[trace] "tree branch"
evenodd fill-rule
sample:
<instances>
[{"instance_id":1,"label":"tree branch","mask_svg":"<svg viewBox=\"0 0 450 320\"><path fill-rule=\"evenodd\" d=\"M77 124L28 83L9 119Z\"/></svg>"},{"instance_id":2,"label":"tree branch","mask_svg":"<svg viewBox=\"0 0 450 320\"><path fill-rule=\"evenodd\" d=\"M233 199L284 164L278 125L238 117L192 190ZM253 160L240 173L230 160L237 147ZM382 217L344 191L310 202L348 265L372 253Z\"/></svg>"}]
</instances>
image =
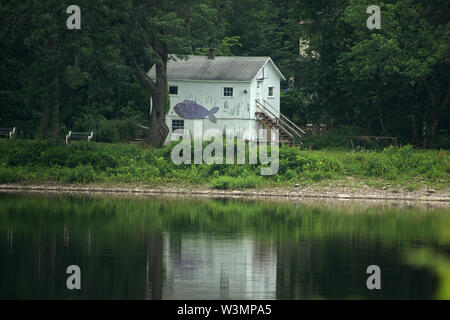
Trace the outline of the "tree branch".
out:
<instances>
[{"instance_id":1,"label":"tree branch","mask_svg":"<svg viewBox=\"0 0 450 320\"><path fill-rule=\"evenodd\" d=\"M124 40L128 47L128 53L129 59L128 59L137 77L142 84L143 85L149 90L151 95L155 94L156 89L156 85L151 78L148 77L148 76L142 69L138 64L134 55L132 51L132 48L128 40L129 39L124 39Z\"/></svg>"},{"instance_id":2,"label":"tree branch","mask_svg":"<svg viewBox=\"0 0 450 320\"><path fill-rule=\"evenodd\" d=\"M156 90L156 85L151 78L149 78L147 74L143 71L137 63L135 58L133 54L131 54L131 63L136 75L140 81L150 92L153 95Z\"/></svg>"}]
</instances>

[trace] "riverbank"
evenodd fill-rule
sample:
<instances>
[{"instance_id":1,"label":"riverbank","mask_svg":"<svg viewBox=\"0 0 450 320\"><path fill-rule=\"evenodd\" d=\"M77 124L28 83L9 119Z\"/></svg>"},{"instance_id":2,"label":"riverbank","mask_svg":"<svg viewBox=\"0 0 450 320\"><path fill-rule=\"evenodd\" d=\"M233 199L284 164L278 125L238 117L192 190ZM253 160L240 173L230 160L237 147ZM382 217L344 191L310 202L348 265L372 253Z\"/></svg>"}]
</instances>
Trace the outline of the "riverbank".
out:
<instances>
[{"instance_id":1,"label":"riverbank","mask_svg":"<svg viewBox=\"0 0 450 320\"><path fill-rule=\"evenodd\" d=\"M397 199L428 201L448 201L450 181L450 153L446 150L418 150L410 146L373 151L363 150L301 150L295 147L282 146L279 153L278 170L275 175L261 176L259 171L268 165L254 164L175 164L171 158L173 144L160 149L152 149L137 145L78 142L68 146L59 141L23 140L0 140L0 182L4 190L24 189L31 190L73 190L77 192L131 192L152 193L197 194L234 196L331 198L354 199Z\"/></svg>"},{"instance_id":2,"label":"riverbank","mask_svg":"<svg viewBox=\"0 0 450 320\"><path fill-rule=\"evenodd\" d=\"M96 183L88 184L67 184L47 183L45 184L0 184L0 192L51 192L74 193L97 193L173 195L201 196L214 197L241 197L264 198L289 198L353 200L380 200L397 201L438 202L450 204L450 193L447 188L439 190L427 189L422 189L411 191L404 189L391 188L381 189L364 185L347 186L331 185L322 185L316 184L308 186L276 187L262 187L253 189L235 190L221 190L215 189L205 186L173 185L117 184L100 184Z\"/></svg>"}]
</instances>

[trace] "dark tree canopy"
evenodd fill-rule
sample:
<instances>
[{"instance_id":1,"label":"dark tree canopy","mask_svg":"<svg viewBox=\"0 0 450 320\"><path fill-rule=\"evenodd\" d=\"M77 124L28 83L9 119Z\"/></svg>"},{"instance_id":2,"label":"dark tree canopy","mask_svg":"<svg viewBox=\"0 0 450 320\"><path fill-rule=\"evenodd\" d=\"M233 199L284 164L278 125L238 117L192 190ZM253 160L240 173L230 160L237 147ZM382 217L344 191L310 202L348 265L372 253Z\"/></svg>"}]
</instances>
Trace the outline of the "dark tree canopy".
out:
<instances>
[{"instance_id":1,"label":"dark tree canopy","mask_svg":"<svg viewBox=\"0 0 450 320\"><path fill-rule=\"evenodd\" d=\"M398 136L402 142L427 147L449 147L450 41L449 2L444 0L428 1L420 0L378 1L381 11L381 30L370 30L366 27L368 0L216 0L153 1L126 0L122 1L82 0L76 2L81 9L81 30L67 30L66 25L68 1L17 1L3 0L0 9L0 127L18 126L22 136L33 138L49 138L62 136L69 130L96 130L103 141L125 140L136 134L137 125L148 126L147 143L159 147L169 131L164 122L167 105L167 85L166 64L170 54L206 54L209 47L216 47L218 55L271 56L286 78L295 80L282 86L291 90L282 94L281 110L299 124L320 122L336 128L349 127L366 134ZM152 81L145 74L153 65L157 69L157 81ZM299 38L307 44L303 55L299 55Z\"/></svg>"}]
</instances>

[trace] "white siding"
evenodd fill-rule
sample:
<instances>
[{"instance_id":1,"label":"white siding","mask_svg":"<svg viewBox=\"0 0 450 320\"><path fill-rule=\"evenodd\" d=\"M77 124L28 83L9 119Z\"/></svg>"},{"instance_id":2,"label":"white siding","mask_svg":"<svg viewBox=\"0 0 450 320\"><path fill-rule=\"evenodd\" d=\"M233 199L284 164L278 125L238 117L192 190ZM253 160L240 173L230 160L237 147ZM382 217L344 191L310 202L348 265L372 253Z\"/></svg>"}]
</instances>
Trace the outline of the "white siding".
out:
<instances>
[{"instance_id":1,"label":"white siding","mask_svg":"<svg viewBox=\"0 0 450 320\"><path fill-rule=\"evenodd\" d=\"M172 117L179 117L173 110L173 108L176 104L185 100L191 100L204 107L209 110L217 106L220 110L214 115L219 119L250 119L250 82L220 82L186 81L169 81L169 86L175 85L178 86L178 95L176 96L171 95L170 100L171 108L168 115ZM233 97L223 97L223 87L233 87ZM245 89L248 93L243 93Z\"/></svg>"},{"instance_id":2,"label":"white siding","mask_svg":"<svg viewBox=\"0 0 450 320\"><path fill-rule=\"evenodd\" d=\"M261 86L261 99L267 102L275 109L277 116L279 116L280 108L280 78L277 72L274 68L271 63L267 63L264 67L264 80L259 82ZM273 87L273 97L269 97L268 90L269 92L269 87ZM257 76L256 79L262 78L263 74L263 70L261 70Z\"/></svg>"},{"instance_id":3,"label":"white siding","mask_svg":"<svg viewBox=\"0 0 450 320\"><path fill-rule=\"evenodd\" d=\"M262 69L252 82L196 81L174 80L169 80L168 86L178 86L178 95L170 95L170 109L168 113L166 123L172 133L172 119L184 120L185 128L190 130L192 135L194 127L194 120L182 118L173 111L173 107L177 104L185 100L191 100L204 107L209 110L215 107L219 107L219 111L214 114L217 119L215 124L207 117L201 120L204 131L210 128L217 128L221 130L225 130L229 128L238 129L258 129L263 128L262 124L255 118L256 106L255 100L258 98L258 84L260 92L259 98L268 102L275 110L277 114L280 109L280 76L270 62L264 66L264 81L259 81L255 80L262 77ZM223 97L223 87L233 87L233 97ZM270 86L273 86L274 97L268 97L268 91ZM170 133L166 141L170 142Z\"/></svg>"}]
</instances>

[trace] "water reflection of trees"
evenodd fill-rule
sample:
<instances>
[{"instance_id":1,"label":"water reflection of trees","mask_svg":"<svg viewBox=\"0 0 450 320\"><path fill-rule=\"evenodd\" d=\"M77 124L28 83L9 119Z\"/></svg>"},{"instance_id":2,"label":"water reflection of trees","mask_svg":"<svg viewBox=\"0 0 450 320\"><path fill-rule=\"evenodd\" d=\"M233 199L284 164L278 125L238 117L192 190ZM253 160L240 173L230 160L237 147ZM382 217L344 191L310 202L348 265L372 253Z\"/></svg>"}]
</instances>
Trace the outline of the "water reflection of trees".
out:
<instances>
[{"instance_id":1,"label":"water reflection of trees","mask_svg":"<svg viewBox=\"0 0 450 320\"><path fill-rule=\"evenodd\" d=\"M210 200L106 197L21 195L0 195L0 284L0 298L118 298L155 299L168 298L168 262L190 268L182 258L186 233L195 235L191 243L194 247L203 236L204 252L198 257L216 259L214 284L221 298L237 297L233 280L241 279L229 270L230 266L218 248L228 240L228 251L239 250L246 259L248 274L268 284L264 290L270 291L273 278L277 285L273 287L274 297L281 299L336 298L368 295L365 288L365 270L360 270L361 265L383 264L384 284L398 284L385 291L393 296L409 285L407 281L415 281L415 288L426 295L434 278L426 278L422 270L403 272L406 267L398 258L406 245L426 244L448 246L443 241L443 230L449 230L450 222L447 209L400 207L363 207L359 206L327 207L311 204L238 200ZM65 289L66 267L71 264L77 264L81 267L83 283L81 292L71 292ZM413 292L409 297L421 297ZM384 256L388 251L394 256Z\"/></svg>"},{"instance_id":2,"label":"water reflection of trees","mask_svg":"<svg viewBox=\"0 0 450 320\"><path fill-rule=\"evenodd\" d=\"M362 234L361 238L348 238L340 236L333 236L327 239L317 239L306 237L299 238L295 241L279 243L277 247L277 299L409 299L427 299L432 297L437 284L436 279L431 273L409 267L404 261L403 248L407 243L387 244L392 247L387 252L383 245L379 245L384 241L367 240ZM382 272L382 290L367 290L366 285L367 276L366 267L373 264L379 265Z\"/></svg>"},{"instance_id":3,"label":"water reflection of trees","mask_svg":"<svg viewBox=\"0 0 450 320\"><path fill-rule=\"evenodd\" d=\"M156 299L162 299L162 252L163 242L162 233L150 230L144 226L137 229L128 230L113 222L118 212L103 215L99 212L87 215L83 214L84 204L79 212L76 207L68 206L66 201L61 202L57 199L53 199L53 203L37 202L32 198L23 204L2 201L0 217L0 298L37 298L42 299L55 298ZM66 285L66 267L73 264L81 267L82 291L67 290Z\"/></svg>"}]
</instances>

